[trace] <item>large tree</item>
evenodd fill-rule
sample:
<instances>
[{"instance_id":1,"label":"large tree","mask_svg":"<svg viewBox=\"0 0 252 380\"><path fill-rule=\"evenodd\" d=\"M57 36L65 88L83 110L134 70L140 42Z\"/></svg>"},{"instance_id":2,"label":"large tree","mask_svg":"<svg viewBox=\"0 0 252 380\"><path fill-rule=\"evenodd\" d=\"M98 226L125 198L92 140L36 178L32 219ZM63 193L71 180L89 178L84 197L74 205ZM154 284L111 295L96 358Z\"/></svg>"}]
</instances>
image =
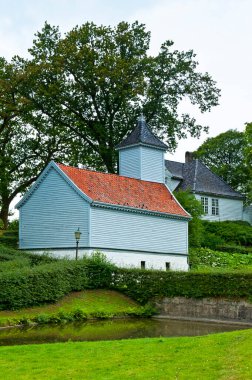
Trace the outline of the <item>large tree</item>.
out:
<instances>
[{"instance_id":1,"label":"large tree","mask_svg":"<svg viewBox=\"0 0 252 380\"><path fill-rule=\"evenodd\" d=\"M246 141L245 156L245 160L248 170L249 175L248 178L248 188L249 198L251 202L252 200L252 123L246 123L245 136Z\"/></svg>"},{"instance_id":2,"label":"large tree","mask_svg":"<svg viewBox=\"0 0 252 380\"><path fill-rule=\"evenodd\" d=\"M4 58L0 58L0 218L3 222L5 228L7 229L9 209L10 204L17 194L24 192L35 180L41 171L52 158L58 157L64 159L67 152L65 146L62 145L56 127L51 125L49 121L44 119L43 115L38 113L34 113L33 105L28 99L21 95L22 88L29 86L28 79L25 72L19 69L14 62L8 64Z\"/></svg>"},{"instance_id":3,"label":"large tree","mask_svg":"<svg viewBox=\"0 0 252 380\"><path fill-rule=\"evenodd\" d=\"M62 133L72 134L72 150L75 154L76 162L111 172L115 172L117 159L115 147L134 126L137 116L143 113L147 121L156 133L168 143L170 150L175 149L178 139L184 138L188 135L197 136L207 128L197 124L195 119L188 114L179 115L178 106L183 99L187 98L203 112L208 111L218 104L219 91L209 74L197 72L197 64L193 51L182 52L173 49L173 42L167 41L162 44L159 53L155 56L148 55L150 36L143 25L136 22L131 25L122 21L114 28L87 23L72 30L62 38L58 28L46 23L42 31L37 34L30 52L32 58L25 61L19 58L19 63L29 74L29 87L25 88L23 95L34 104L38 112L49 120L52 125L60 125Z\"/></svg>"},{"instance_id":4,"label":"large tree","mask_svg":"<svg viewBox=\"0 0 252 380\"><path fill-rule=\"evenodd\" d=\"M245 151L247 144L245 134L236 130L229 130L223 133L222 133L215 137L209 138L194 152L194 157L198 158L215 173L218 175L234 189L241 192L246 195L248 195L249 189L249 169L245 159Z\"/></svg>"}]
</instances>

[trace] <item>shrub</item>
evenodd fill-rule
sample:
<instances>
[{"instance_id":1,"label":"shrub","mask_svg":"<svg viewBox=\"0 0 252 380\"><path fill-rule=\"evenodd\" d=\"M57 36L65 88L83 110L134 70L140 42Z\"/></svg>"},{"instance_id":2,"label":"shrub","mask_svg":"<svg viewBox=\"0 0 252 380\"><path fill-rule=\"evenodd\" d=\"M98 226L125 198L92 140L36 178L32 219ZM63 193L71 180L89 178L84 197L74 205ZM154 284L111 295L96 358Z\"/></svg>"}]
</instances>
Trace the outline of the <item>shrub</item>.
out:
<instances>
[{"instance_id":1,"label":"shrub","mask_svg":"<svg viewBox=\"0 0 252 380\"><path fill-rule=\"evenodd\" d=\"M188 229L189 237L189 247L200 247L203 237L203 231L204 231L202 223L201 216L203 215L203 211L201 203L195 197L189 190L184 190L179 190L174 193L177 199L186 211L189 212L193 219L189 221L189 231Z\"/></svg>"},{"instance_id":2,"label":"shrub","mask_svg":"<svg viewBox=\"0 0 252 380\"><path fill-rule=\"evenodd\" d=\"M78 262L58 262L56 263L42 265L31 268L24 268L3 273L0 273L0 310L11 309L15 309L37 305L45 303L55 302L68 293L72 291L85 289L88 282L85 271L85 266Z\"/></svg>"},{"instance_id":3,"label":"shrub","mask_svg":"<svg viewBox=\"0 0 252 380\"><path fill-rule=\"evenodd\" d=\"M189 258L191 268L194 269L205 267L233 269L237 269L242 268L246 266L252 265L252 255L248 255L232 253L214 251L208 248L200 248L196 249L190 249Z\"/></svg>"},{"instance_id":4,"label":"shrub","mask_svg":"<svg viewBox=\"0 0 252 380\"><path fill-rule=\"evenodd\" d=\"M249 223L242 221L235 221L213 222L203 221L203 225L205 230L205 237L202 245L212 248L217 248L210 244L209 243L209 233L211 237L214 235L222 241L216 245L219 245L225 243L233 245L238 245L252 247L252 226L249 225Z\"/></svg>"},{"instance_id":5,"label":"shrub","mask_svg":"<svg viewBox=\"0 0 252 380\"><path fill-rule=\"evenodd\" d=\"M118 269L114 270L113 281L113 288L119 290L134 299L143 304L155 297L171 297L180 296L196 298L211 297L244 297L248 298L252 296L252 273L223 272L219 273L210 272L164 272L147 270L131 269Z\"/></svg>"},{"instance_id":6,"label":"shrub","mask_svg":"<svg viewBox=\"0 0 252 380\"><path fill-rule=\"evenodd\" d=\"M20 268L15 267L16 263L12 264L15 260L7 262L5 265L9 266L7 271L0 272L0 310L11 309L17 309L47 303L51 303L55 302L65 295L72 291L82 290L88 288L109 288L112 280L112 270L114 266L97 253L92 257L76 261L60 260L46 264L42 264L30 267L24 265L28 263L27 258ZM16 251L8 249L9 257L14 252L14 259ZM42 256L37 256L41 261Z\"/></svg>"},{"instance_id":7,"label":"shrub","mask_svg":"<svg viewBox=\"0 0 252 380\"><path fill-rule=\"evenodd\" d=\"M221 245L217 245L216 248L218 251L225 252L233 253L246 254L252 254L252 247L248 247L236 245L223 244Z\"/></svg>"}]
</instances>

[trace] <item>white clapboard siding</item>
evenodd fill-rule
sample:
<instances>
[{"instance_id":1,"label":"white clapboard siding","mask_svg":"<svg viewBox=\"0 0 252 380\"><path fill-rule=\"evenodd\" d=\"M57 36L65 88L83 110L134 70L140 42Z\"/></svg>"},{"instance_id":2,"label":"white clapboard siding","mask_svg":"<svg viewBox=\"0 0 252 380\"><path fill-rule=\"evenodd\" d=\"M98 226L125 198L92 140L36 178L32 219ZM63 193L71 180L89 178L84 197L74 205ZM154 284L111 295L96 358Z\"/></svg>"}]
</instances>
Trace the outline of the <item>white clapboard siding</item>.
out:
<instances>
[{"instance_id":1,"label":"white clapboard siding","mask_svg":"<svg viewBox=\"0 0 252 380\"><path fill-rule=\"evenodd\" d=\"M138 145L140 146L131 147L124 149L119 150L119 171L120 175L144 180L148 181L164 183L164 151L156 148L148 147Z\"/></svg>"},{"instance_id":2,"label":"white clapboard siding","mask_svg":"<svg viewBox=\"0 0 252 380\"><path fill-rule=\"evenodd\" d=\"M141 179L143 180L157 182L164 183L164 152L163 150L155 149L143 146L142 148L141 146Z\"/></svg>"},{"instance_id":3,"label":"white clapboard siding","mask_svg":"<svg viewBox=\"0 0 252 380\"><path fill-rule=\"evenodd\" d=\"M180 183L182 181L174 179L173 179L169 177L166 177L166 184L172 193L175 190Z\"/></svg>"},{"instance_id":4,"label":"white clapboard siding","mask_svg":"<svg viewBox=\"0 0 252 380\"><path fill-rule=\"evenodd\" d=\"M54 168L51 168L46 176L20 209L20 248L24 249L41 248L48 248L75 247L74 231L79 227L82 233L80 243L83 247L88 245L88 225L89 205L58 173Z\"/></svg>"},{"instance_id":5,"label":"white clapboard siding","mask_svg":"<svg viewBox=\"0 0 252 380\"><path fill-rule=\"evenodd\" d=\"M206 220L213 221L238 220L242 220L243 218L243 201L238 199L234 199L217 197L208 195L203 196L208 198L208 214L204 215L202 218ZM220 200L219 201L219 215L212 215L212 198ZM197 198L200 202L201 200L201 196L203 195L195 194L196 200Z\"/></svg>"},{"instance_id":6,"label":"white clapboard siding","mask_svg":"<svg viewBox=\"0 0 252 380\"><path fill-rule=\"evenodd\" d=\"M140 179L141 177L141 161L140 157L141 153L139 147L132 147L128 149L123 149L119 151L119 174L123 176L126 176L132 178Z\"/></svg>"},{"instance_id":7,"label":"white clapboard siding","mask_svg":"<svg viewBox=\"0 0 252 380\"><path fill-rule=\"evenodd\" d=\"M111 248L116 249L165 253L172 253L187 254L187 221L176 219L172 219L149 215L96 207L91 207L91 229L92 233L91 246L99 248Z\"/></svg>"},{"instance_id":8,"label":"white clapboard siding","mask_svg":"<svg viewBox=\"0 0 252 380\"><path fill-rule=\"evenodd\" d=\"M248 222L248 223L252 224L252 205L248 205L250 206L245 207L243 211L243 220Z\"/></svg>"}]
</instances>

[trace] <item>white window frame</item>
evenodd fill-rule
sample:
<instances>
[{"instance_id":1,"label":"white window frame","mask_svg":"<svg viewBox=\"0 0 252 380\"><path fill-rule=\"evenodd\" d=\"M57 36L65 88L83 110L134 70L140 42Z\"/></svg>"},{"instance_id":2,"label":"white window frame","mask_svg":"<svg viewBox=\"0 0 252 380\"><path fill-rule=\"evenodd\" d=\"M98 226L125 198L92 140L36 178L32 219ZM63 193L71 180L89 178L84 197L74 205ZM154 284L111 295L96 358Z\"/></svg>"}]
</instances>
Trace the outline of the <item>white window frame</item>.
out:
<instances>
[{"instance_id":1,"label":"white window frame","mask_svg":"<svg viewBox=\"0 0 252 380\"><path fill-rule=\"evenodd\" d=\"M208 197L201 197L201 203L203 210L204 214L208 214L209 210L209 204Z\"/></svg>"},{"instance_id":2,"label":"white window frame","mask_svg":"<svg viewBox=\"0 0 252 380\"><path fill-rule=\"evenodd\" d=\"M212 215L215 216L219 216L219 199L215 198L212 198L212 208L211 206L212 211Z\"/></svg>"}]
</instances>

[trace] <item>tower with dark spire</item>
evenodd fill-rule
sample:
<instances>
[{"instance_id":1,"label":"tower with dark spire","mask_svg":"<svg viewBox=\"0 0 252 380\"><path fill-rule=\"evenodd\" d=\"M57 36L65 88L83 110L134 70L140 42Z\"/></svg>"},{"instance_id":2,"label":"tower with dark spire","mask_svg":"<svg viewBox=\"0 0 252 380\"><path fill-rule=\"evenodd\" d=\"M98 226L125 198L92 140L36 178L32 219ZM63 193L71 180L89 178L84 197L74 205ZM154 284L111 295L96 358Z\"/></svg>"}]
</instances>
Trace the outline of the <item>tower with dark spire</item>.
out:
<instances>
[{"instance_id":1,"label":"tower with dark spire","mask_svg":"<svg viewBox=\"0 0 252 380\"><path fill-rule=\"evenodd\" d=\"M148 181L164 183L164 174L165 170L164 165L164 154L168 146L158 139L149 128L143 116L139 116L136 128L116 147L119 152L119 174L125 176Z\"/></svg>"}]
</instances>

